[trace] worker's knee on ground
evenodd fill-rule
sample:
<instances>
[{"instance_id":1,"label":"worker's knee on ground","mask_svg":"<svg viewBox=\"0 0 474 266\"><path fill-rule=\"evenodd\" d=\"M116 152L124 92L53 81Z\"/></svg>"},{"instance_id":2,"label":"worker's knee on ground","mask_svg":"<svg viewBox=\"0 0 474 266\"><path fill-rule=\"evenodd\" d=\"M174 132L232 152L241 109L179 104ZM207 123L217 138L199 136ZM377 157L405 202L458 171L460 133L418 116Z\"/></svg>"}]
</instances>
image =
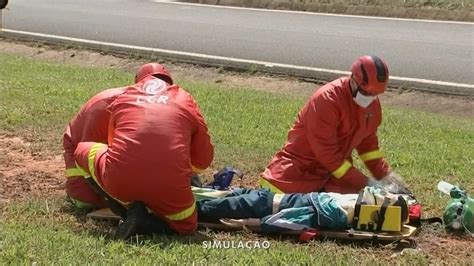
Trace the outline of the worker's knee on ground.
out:
<instances>
[{"instance_id":1,"label":"worker's knee on ground","mask_svg":"<svg viewBox=\"0 0 474 266\"><path fill-rule=\"evenodd\" d=\"M86 182L83 177L70 177L66 182L66 192L70 199L73 204L77 207L82 209L97 208L107 207L101 197L94 192Z\"/></svg>"},{"instance_id":2,"label":"worker's knee on ground","mask_svg":"<svg viewBox=\"0 0 474 266\"><path fill-rule=\"evenodd\" d=\"M90 150L95 143L93 142L80 142L77 146L74 152L74 157L77 164L83 169L87 171L89 170L89 161L88 157Z\"/></svg>"},{"instance_id":3,"label":"worker's knee on ground","mask_svg":"<svg viewBox=\"0 0 474 266\"><path fill-rule=\"evenodd\" d=\"M171 221L169 220L167 221L170 226L173 230L179 234L183 235L187 235L192 234L197 230L198 224L197 217L197 213L195 210L192 215L185 219L176 221Z\"/></svg>"}]
</instances>

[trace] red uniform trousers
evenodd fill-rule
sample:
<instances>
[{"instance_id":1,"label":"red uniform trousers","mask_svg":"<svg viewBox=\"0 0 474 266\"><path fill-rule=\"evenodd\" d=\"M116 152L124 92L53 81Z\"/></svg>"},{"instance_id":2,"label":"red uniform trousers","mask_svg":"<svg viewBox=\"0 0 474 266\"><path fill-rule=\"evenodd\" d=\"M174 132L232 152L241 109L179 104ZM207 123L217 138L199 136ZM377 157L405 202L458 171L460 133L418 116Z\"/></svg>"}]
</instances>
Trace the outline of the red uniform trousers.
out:
<instances>
[{"instance_id":1,"label":"red uniform trousers","mask_svg":"<svg viewBox=\"0 0 474 266\"><path fill-rule=\"evenodd\" d=\"M78 166L90 174L103 190L120 202L125 205L133 201L141 201L156 215L164 220L175 231L182 234L189 234L195 231L197 227L197 215L195 207L195 201L190 185L186 187L173 187L174 180L169 180L166 175L161 176L159 173L151 173L148 175L134 175L127 169L120 169L108 161L108 146L102 143L86 142L80 142L74 154ZM187 180L191 178L188 176L182 176Z\"/></svg>"}]
</instances>

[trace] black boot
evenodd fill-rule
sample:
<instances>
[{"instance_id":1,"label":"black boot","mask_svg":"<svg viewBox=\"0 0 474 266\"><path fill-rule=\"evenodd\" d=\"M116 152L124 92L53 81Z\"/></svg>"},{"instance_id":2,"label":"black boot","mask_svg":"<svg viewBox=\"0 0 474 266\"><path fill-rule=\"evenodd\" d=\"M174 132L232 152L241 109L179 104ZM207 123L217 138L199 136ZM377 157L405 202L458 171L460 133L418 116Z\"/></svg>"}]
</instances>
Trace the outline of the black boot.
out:
<instances>
[{"instance_id":1,"label":"black boot","mask_svg":"<svg viewBox=\"0 0 474 266\"><path fill-rule=\"evenodd\" d=\"M144 226L147 222L148 218L148 212L144 203L140 202L133 202L130 206L127 211L126 218L123 223L119 224L116 230L115 234L116 238L126 240L133 236L139 234L143 234L143 230Z\"/></svg>"},{"instance_id":2,"label":"black boot","mask_svg":"<svg viewBox=\"0 0 474 266\"><path fill-rule=\"evenodd\" d=\"M124 222L119 225L116 231L116 238L126 240L136 235L168 234L174 234L175 232L171 229L167 223L157 216L152 213L148 213L145 204L141 202L133 202L127 211L127 217Z\"/></svg>"}]
</instances>

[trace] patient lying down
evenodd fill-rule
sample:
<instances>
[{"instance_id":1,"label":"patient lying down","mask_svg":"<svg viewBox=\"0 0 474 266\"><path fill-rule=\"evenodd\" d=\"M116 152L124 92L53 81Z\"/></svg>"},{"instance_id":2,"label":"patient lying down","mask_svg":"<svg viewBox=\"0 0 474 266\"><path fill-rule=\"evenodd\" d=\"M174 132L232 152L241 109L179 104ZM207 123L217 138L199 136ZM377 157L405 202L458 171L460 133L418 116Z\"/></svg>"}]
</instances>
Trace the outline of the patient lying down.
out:
<instances>
[{"instance_id":1,"label":"patient lying down","mask_svg":"<svg viewBox=\"0 0 474 266\"><path fill-rule=\"evenodd\" d=\"M220 198L197 200L198 218L200 222L218 222L223 218L238 219L259 218L249 220L254 226L259 224L263 233L270 233L290 231L299 231L310 228L321 228L339 230L347 229L353 227L354 216L362 215L359 208L355 208L358 201L360 205L395 206L401 206L401 215L388 217L391 221L402 225L407 221L408 213L407 201L401 196L387 192L383 187L366 187L358 194L346 194L319 192L307 193L276 194L264 189L237 189L227 192ZM195 192L198 198L200 194ZM201 196L207 194L202 192Z\"/></svg>"}]
</instances>

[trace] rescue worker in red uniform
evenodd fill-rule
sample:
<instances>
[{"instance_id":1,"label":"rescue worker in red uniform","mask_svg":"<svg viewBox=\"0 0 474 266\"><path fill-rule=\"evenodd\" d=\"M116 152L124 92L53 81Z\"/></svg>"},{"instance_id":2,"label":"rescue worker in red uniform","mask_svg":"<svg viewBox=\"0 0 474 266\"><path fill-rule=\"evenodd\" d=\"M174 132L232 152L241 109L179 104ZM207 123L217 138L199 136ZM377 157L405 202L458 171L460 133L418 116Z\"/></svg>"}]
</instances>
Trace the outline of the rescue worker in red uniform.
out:
<instances>
[{"instance_id":1,"label":"rescue worker in red uniform","mask_svg":"<svg viewBox=\"0 0 474 266\"><path fill-rule=\"evenodd\" d=\"M191 190L191 175L197 173L208 167L213 159L213 148L206 124L198 106L190 94L172 82L171 78L165 79L153 76L155 65L145 66L144 76L139 69L137 83L129 87L108 106L110 116L108 145L96 142L80 142L74 153L76 163L91 176L103 190L118 201L123 203L140 202L147 206L154 215L166 223L173 231L183 234L193 233L197 227L197 217L194 197ZM136 232L127 228L127 236ZM133 227L140 226L132 223Z\"/></svg>"},{"instance_id":2,"label":"rescue worker in red uniform","mask_svg":"<svg viewBox=\"0 0 474 266\"><path fill-rule=\"evenodd\" d=\"M262 174L260 181L261 186L275 192L286 193L304 193L320 191L343 193L356 193L366 186L372 184L378 180L402 184L401 179L393 173L380 150L377 135L377 131L382 119L380 102L377 96L383 93L388 85L389 73L386 63L377 56L362 56L352 63L350 76L340 78L325 85L318 89L301 110L294 125L288 134L288 139L285 145L274 157ZM373 182L352 165L352 153L355 149L375 179Z\"/></svg>"},{"instance_id":3,"label":"rescue worker in red uniform","mask_svg":"<svg viewBox=\"0 0 474 266\"><path fill-rule=\"evenodd\" d=\"M84 104L80 110L68 125L63 135L63 139L64 157L66 169L66 192L69 197L75 206L79 208L102 208L106 206L103 200L85 181L84 176L88 174L76 166L74 155L74 151L80 142L91 141L98 142L106 144L108 137L108 130L110 115L107 109L108 105L114 101L117 97L125 91L125 88L115 88L102 91L94 96Z\"/></svg>"},{"instance_id":4,"label":"rescue worker in red uniform","mask_svg":"<svg viewBox=\"0 0 474 266\"><path fill-rule=\"evenodd\" d=\"M66 169L66 193L76 207L85 209L94 208L102 208L107 207L102 196L97 194L85 180L84 176L89 175L76 165L74 157L74 152L79 142L85 142L89 141L107 144L108 138L108 131L110 117L110 113L107 108L117 97L125 91L126 87L105 90L95 95L82 106L80 110L68 125L63 135L63 139L64 157ZM143 65L137 72L135 76L135 83L142 79L147 75L153 75L161 78L172 84L172 81L169 72L161 65L152 63ZM149 67L154 65L154 69Z\"/></svg>"}]
</instances>

